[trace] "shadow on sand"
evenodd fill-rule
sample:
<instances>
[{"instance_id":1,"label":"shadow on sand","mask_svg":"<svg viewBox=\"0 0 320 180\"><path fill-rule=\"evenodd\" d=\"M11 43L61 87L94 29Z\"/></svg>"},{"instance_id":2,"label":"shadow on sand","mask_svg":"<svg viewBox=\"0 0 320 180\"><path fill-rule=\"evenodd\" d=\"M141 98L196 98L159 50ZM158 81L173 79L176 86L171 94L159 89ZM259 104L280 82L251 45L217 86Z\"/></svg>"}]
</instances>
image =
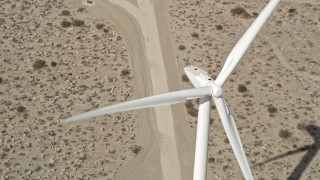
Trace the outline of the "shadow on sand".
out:
<instances>
[{"instance_id":1,"label":"shadow on sand","mask_svg":"<svg viewBox=\"0 0 320 180\"><path fill-rule=\"evenodd\" d=\"M306 153L294 170L287 179L289 180L293 180L300 179L301 176L311 162L312 160L316 155L320 148L320 129L318 126L312 125L308 125L305 130L311 135L314 140L314 143L310 145L307 145L303 147L297 149L277 156L265 161L259 164L262 164L266 163L282 158L292 155L302 152L306 151Z\"/></svg>"}]
</instances>

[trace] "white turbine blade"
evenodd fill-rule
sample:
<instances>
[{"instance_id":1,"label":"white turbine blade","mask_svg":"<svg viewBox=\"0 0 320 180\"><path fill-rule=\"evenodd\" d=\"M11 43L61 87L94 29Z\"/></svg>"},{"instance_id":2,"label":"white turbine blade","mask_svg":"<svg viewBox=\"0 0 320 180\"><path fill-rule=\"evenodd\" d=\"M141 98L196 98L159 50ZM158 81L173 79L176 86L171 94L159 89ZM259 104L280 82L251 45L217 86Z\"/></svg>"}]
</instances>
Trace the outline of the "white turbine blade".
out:
<instances>
[{"instance_id":1,"label":"white turbine blade","mask_svg":"<svg viewBox=\"0 0 320 180\"><path fill-rule=\"evenodd\" d=\"M208 139L209 135L210 119L211 97L210 96L206 96L202 98L200 98L200 102L198 114L198 121L197 125L196 144L195 153L194 166L194 170L193 179L196 180L205 180L207 175L207 170L208 148Z\"/></svg>"},{"instance_id":2,"label":"white turbine blade","mask_svg":"<svg viewBox=\"0 0 320 180\"><path fill-rule=\"evenodd\" d=\"M262 11L257 18L248 29L235 46L230 53L220 73L215 81L218 85L222 86L226 80L230 75L243 56L254 39L273 11L280 0L270 0L270 1L267 5Z\"/></svg>"},{"instance_id":3,"label":"white turbine blade","mask_svg":"<svg viewBox=\"0 0 320 180\"><path fill-rule=\"evenodd\" d=\"M224 100L223 97L217 97L219 98L214 98L214 100L215 104L225 130L228 138L236 157L241 169L244 176L246 180L253 180L253 179L249 165L247 161L246 156L243 149L239 134L238 133L234 120L228 109Z\"/></svg>"},{"instance_id":4,"label":"white turbine blade","mask_svg":"<svg viewBox=\"0 0 320 180\"><path fill-rule=\"evenodd\" d=\"M71 122L78 121L102 115L109 114L117 112L121 112L130 110L139 109L158 106L165 105L175 104L177 103L184 102L185 100L198 98L212 94L211 93L211 88L209 87L201 87L203 88L198 88L178 91L174 92L167 93L139 99L121 103L101 108L70 117L63 120L63 123L67 123Z\"/></svg>"}]
</instances>

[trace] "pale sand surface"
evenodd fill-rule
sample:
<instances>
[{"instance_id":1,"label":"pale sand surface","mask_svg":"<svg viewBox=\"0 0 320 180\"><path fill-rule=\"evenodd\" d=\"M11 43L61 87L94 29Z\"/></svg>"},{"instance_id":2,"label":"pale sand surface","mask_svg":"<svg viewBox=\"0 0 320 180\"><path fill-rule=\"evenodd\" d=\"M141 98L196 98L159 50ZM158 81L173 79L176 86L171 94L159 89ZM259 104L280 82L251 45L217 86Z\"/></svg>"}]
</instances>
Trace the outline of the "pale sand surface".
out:
<instances>
[{"instance_id":1,"label":"pale sand surface","mask_svg":"<svg viewBox=\"0 0 320 180\"><path fill-rule=\"evenodd\" d=\"M192 179L194 145L196 122L196 118L187 114L183 104L111 115L73 124L61 125L60 118L105 105L155 94L191 87L189 83L182 81L183 67L187 64L186 57L192 58L194 64L217 75L223 64L228 53L255 17L232 16L231 9L237 7L244 7L251 16L262 9L265 3L249 1L159 1L154 2L148 1L95 1L96 5L88 7L80 1L73 0L67 3L63 1L27 4L12 3L8 1L1 2L4 16L1 20L1 27L5 30L1 40L1 107L1 153L0 174L3 179L16 179L22 177L30 179L76 179ZM320 35L318 30L320 21L320 4L316 1L303 2L298 0L293 2L282 2L224 87L226 100L234 116L254 175L256 179L284 179L302 174L301 179L319 179L319 155L311 156L319 147L319 99L319 59ZM208 179L242 179L242 175L226 137L216 112L213 106L209 150ZM63 19L71 21L72 18L84 20L85 26L62 28L60 24ZM297 154L291 154L270 162L260 163L283 153L296 150L304 146L308 146ZM38 70L32 69L32 65L37 59L45 60L46 66ZM279 137L279 130L289 130L292 135L287 138ZM248 87L246 92L238 92L239 83ZM60 16L62 9L71 11L71 16ZM309 165L303 164L305 155L313 159ZM267 108L272 105L278 109L275 113L269 113ZM302 122L312 126L316 129L303 129ZM130 75L121 75L122 69L130 69ZM100 30L94 26L100 22L106 26ZM187 49L179 50L179 45L184 45ZM294 168L300 163L298 171L294 172ZM57 62L56 66L49 65L53 61ZM27 109L19 109L20 104ZM190 35L197 32L198 37Z\"/></svg>"},{"instance_id":2,"label":"pale sand surface","mask_svg":"<svg viewBox=\"0 0 320 180\"><path fill-rule=\"evenodd\" d=\"M160 94L168 91L167 82L167 77L165 72L160 44L157 27L156 21L154 13L153 6L150 1L138 1L139 9L134 6L132 6L124 1L111 1L111 3L114 3L128 12L136 19L141 30L142 34L144 38L145 51L146 55L146 62L143 62L148 64L151 77L152 88L153 94ZM155 111L157 128L160 134L160 155L162 174L164 179L181 179L180 170L178 159L178 155L176 146L175 135L173 128L173 120L172 115L171 108L167 106L156 108L155 107Z\"/></svg>"}]
</instances>

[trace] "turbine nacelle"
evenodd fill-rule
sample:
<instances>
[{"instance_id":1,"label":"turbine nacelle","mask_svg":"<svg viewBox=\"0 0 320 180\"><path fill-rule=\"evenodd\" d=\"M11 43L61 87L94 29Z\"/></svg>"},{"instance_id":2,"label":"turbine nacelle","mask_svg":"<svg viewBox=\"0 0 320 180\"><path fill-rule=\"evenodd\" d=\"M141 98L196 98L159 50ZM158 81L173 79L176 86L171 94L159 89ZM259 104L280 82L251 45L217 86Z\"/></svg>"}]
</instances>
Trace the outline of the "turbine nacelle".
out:
<instances>
[{"instance_id":1,"label":"turbine nacelle","mask_svg":"<svg viewBox=\"0 0 320 180\"><path fill-rule=\"evenodd\" d=\"M192 66L185 67L184 70L187 76L190 81L196 88L205 87L207 87L206 86L211 88L211 92L213 92L209 95L215 97L219 97L221 96L223 92L222 87L215 83L215 82L212 77L210 77L206 71L198 67L191 65Z\"/></svg>"}]
</instances>

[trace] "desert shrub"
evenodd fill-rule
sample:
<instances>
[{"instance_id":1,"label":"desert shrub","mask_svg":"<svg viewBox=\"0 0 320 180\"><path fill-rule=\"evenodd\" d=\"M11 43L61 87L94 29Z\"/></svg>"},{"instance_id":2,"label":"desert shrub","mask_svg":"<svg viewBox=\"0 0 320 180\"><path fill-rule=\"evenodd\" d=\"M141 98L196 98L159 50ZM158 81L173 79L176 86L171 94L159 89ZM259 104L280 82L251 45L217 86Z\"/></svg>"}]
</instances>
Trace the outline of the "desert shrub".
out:
<instances>
[{"instance_id":1,"label":"desert shrub","mask_svg":"<svg viewBox=\"0 0 320 180\"><path fill-rule=\"evenodd\" d=\"M254 151L253 156L257 156L260 155L260 152L255 152Z\"/></svg>"},{"instance_id":2,"label":"desert shrub","mask_svg":"<svg viewBox=\"0 0 320 180\"><path fill-rule=\"evenodd\" d=\"M238 87L238 91L242 93L247 91L247 89L245 85L241 84L239 84Z\"/></svg>"},{"instance_id":3,"label":"desert shrub","mask_svg":"<svg viewBox=\"0 0 320 180\"><path fill-rule=\"evenodd\" d=\"M72 24L68 21L64 20L60 23L61 25L61 26L65 28L66 27L70 27L71 25Z\"/></svg>"},{"instance_id":4,"label":"desert shrub","mask_svg":"<svg viewBox=\"0 0 320 180\"><path fill-rule=\"evenodd\" d=\"M109 29L104 29L103 31L106 33L110 32L109 31Z\"/></svg>"},{"instance_id":5,"label":"desert shrub","mask_svg":"<svg viewBox=\"0 0 320 180\"><path fill-rule=\"evenodd\" d=\"M104 28L105 24L101 23L97 24L96 23L96 28L99 29L100 29Z\"/></svg>"},{"instance_id":6,"label":"desert shrub","mask_svg":"<svg viewBox=\"0 0 320 180\"><path fill-rule=\"evenodd\" d=\"M183 45L179 45L178 49L182 51L186 49L187 48Z\"/></svg>"},{"instance_id":7,"label":"desert shrub","mask_svg":"<svg viewBox=\"0 0 320 180\"><path fill-rule=\"evenodd\" d=\"M297 148L297 145L295 144L294 143L293 148Z\"/></svg>"},{"instance_id":8,"label":"desert shrub","mask_svg":"<svg viewBox=\"0 0 320 180\"><path fill-rule=\"evenodd\" d=\"M33 67L35 69L40 69L44 67L46 63L44 63L46 62L42 60L38 60L34 62Z\"/></svg>"},{"instance_id":9,"label":"desert shrub","mask_svg":"<svg viewBox=\"0 0 320 180\"><path fill-rule=\"evenodd\" d=\"M292 13L296 12L296 8L289 8L288 11L288 13Z\"/></svg>"},{"instance_id":10,"label":"desert shrub","mask_svg":"<svg viewBox=\"0 0 320 180\"><path fill-rule=\"evenodd\" d=\"M251 15L242 7L236 7L231 10L231 14L234 16L240 16L246 18L251 18Z\"/></svg>"},{"instance_id":11,"label":"desert shrub","mask_svg":"<svg viewBox=\"0 0 320 180\"><path fill-rule=\"evenodd\" d=\"M303 122L301 122L297 124L297 128L300 130L305 130L307 128L307 124Z\"/></svg>"},{"instance_id":12,"label":"desert shrub","mask_svg":"<svg viewBox=\"0 0 320 180\"><path fill-rule=\"evenodd\" d=\"M222 30L223 26L222 28L222 25L217 25L214 27L218 30Z\"/></svg>"},{"instance_id":13,"label":"desert shrub","mask_svg":"<svg viewBox=\"0 0 320 180\"><path fill-rule=\"evenodd\" d=\"M214 119L212 118L210 118L210 124L212 125L214 121Z\"/></svg>"},{"instance_id":14,"label":"desert shrub","mask_svg":"<svg viewBox=\"0 0 320 180\"><path fill-rule=\"evenodd\" d=\"M199 38L199 34L195 32L194 32L190 35L194 38Z\"/></svg>"},{"instance_id":15,"label":"desert shrub","mask_svg":"<svg viewBox=\"0 0 320 180\"><path fill-rule=\"evenodd\" d=\"M121 36L117 36L116 38L119 42L122 38Z\"/></svg>"},{"instance_id":16,"label":"desert shrub","mask_svg":"<svg viewBox=\"0 0 320 180\"><path fill-rule=\"evenodd\" d=\"M223 168L223 170L224 172L228 170L229 168L229 166L228 165L224 165Z\"/></svg>"},{"instance_id":17,"label":"desert shrub","mask_svg":"<svg viewBox=\"0 0 320 180\"><path fill-rule=\"evenodd\" d=\"M125 76L130 74L130 71L127 69L123 69L121 72L121 76Z\"/></svg>"},{"instance_id":18,"label":"desert shrub","mask_svg":"<svg viewBox=\"0 0 320 180\"><path fill-rule=\"evenodd\" d=\"M182 75L182 78L183 82L188 82L189 81L189 77L188 79L187 75L183 74L185 75Z\"/></svg>"},{"instance_id":19,"label":"desert shrub","mask_svg":"<svg viewBox=\"0 0 320 180\"><path fill-rule=\"evenodd\" d=\"M247 12L245 12L242 16L247 19L251 18L251 15Z\"/></svg>"},{"instance_id":20,"label":"desert shrub","mask_svg":"<svg viewBox=\"0 0 320 180\"><path fill-rule=\"evenodd\" d=\"M141 151L142 147L135 145L132 147L131 148L132 152L137 155L140 151Z\"/></svg>"},{"instance_id":21,"label":"desert shrub","mask_svg":"<svg viewBox=\"0 0 320 180\"><path fill-rule=\"evenodd\" d=\"M53 67L57 65L58 64L54 61L53 61L49 64Z\"/></svg>"},{"instance_id":22,"label":"desert shrub","mask_svg":"<svg viewBox=\"0 0 320 180\"><path fill-rule=\"evenodd\" d=\"M39 165L38 164L34 170L36 172L38 172L43 168Z\"/></svg>"},{"instance_id":23,"label":"desert shrub","mask_svg":"<svg viewBox=\"0 0 320 180\"><path fill-rule=\"evenodd\" d=\"M231 8L231 13L233 16L236 15L240 15L246 11L244 8L240 7L236 7L232 9Z\"/></svg>"},{"instance_id":24,"label":"desert shrub","mask_svg":"<svg viewBox=\"0 0 320 180\"><path fill-rule=\"evenodd\" d=\"M187 109L189 110L187 111L189 115L191 115L193 117L197 117L198 113L198 110L194 108L189 108L191 109Z\"/></svg>"},{"instance_id":25,"label":"desert shrub","mask_svg":"<svg viewBox=\"0 0 320 180\"><path fill-rule=\"evenodd\" d=\"M79 27L84 25L84 21L82 20L78 20L74 19L72 22L73 27L74 26L78 26Z\"/></svg>"},{"instance_id":26,"label":"desert shrub","mask_svg":"<svg viewBox=\"0 0 320 180\"><path fill-rule=\"evenodd\" d=\"M20 112L24 112L26 108L21 105L20 105L17 107L17 111Z\"/></svg>"},{"instance_id":27,"label":"desert shrub","mask_svg":"<svg viewBox=\"0 0 320 180\"><path fill-rule=\"evenodd\" d=\"M211 163L215 162L215 158L211 157L208 159L209 163Z\"/></svg>"},{"instance_id":28,"label":"desert shrub","mask_svg":"<svg viewBox=\"0 0 320 180\"><path fill-rule=\"evenodd\" d=\"M253 12L252 14L255 18L256 17L259 15L257 12Z\"/></svg>"},{"instance_id":29,"label":"desert shrub","mask_svg":"<svg viewBox=\"0 0 320 180\"><path fill-rule=\"evenodd\" d=\"M86 9L84 8L80 8L76 11L78 12L82 12Z\"/></svg>"},{"instance_id":30,"label":"desert shrub","mask_svg":"<svg viewBox=\"0 0 320 180\"><path fill-rule=\"evenodd\" d=\"M0 77L0 83L3 83L3 79L4 78Z\"/></svg>"},{"instance_id":31,"label":"desert shrub","mask_svg":"<svg viewBox=\"0 0 320 180\"><path fill-rule=\"evenodd\" d=\"M287 138L291 137L292 133L288 130L281 129L279 132L279 137L287 139Z\"/></svg>"},{"instance_id":32,"label":"desert shrub","mask_svg":"<svg viewBox=\"0 0 320 180\"><path fill-rule=\"evenodd\" d=\"M48 134L50 136L56 136L56 132L54 131L49 131Z\"/></svg>"},{"instance_id":33,"label":"desert shrub","mask_svg":"<svg viewBox=\"0 0 320 180\"><path fill-rule=\"evenodd\" d=\"M280 21L279 19L277 22L276 20L276 25L281 25L282 23L281 19Z\"/></svg>"},{"instance_id":34,"label":"desert shrub","mask_svg":"<svg viewBox=\"0 0 320 180\"><path fill-rule=\"evenodd\" d=\"M61 15L64 16L69 16L70 14L71 13L67 10L62 10Z\"/></svg>"},{"instance_id":35,"label":"desert shrub","mask_svg":"<svg viewBox=\"0 0 320 180\"><path fill-rule=\"evenodd\" d=\"M86 1L88 4L92 4L94 2L90 0L86 0Z\"/></svg>"},{"instance_id":36,"label":"desert shrub","mask_svg":"<svg viewBox=\"0 0 320 180\"><path fill-rule=\"evenodd\" d=\"M269 106L268 109L269 114L270 113L274 113L277 112L277 108L276 108L273 106Z\"/></svg>"},{"instance_id":37,"label":"desert shrub","mask_svg":"<svg viewBox=\"0 0 320 180\"><path fill-rule=\"evenodd\" d=\"M189 100L185 102L185 107L188 109L195 107L194 106L191 100Z\"/></svg>"}]
</instances>

